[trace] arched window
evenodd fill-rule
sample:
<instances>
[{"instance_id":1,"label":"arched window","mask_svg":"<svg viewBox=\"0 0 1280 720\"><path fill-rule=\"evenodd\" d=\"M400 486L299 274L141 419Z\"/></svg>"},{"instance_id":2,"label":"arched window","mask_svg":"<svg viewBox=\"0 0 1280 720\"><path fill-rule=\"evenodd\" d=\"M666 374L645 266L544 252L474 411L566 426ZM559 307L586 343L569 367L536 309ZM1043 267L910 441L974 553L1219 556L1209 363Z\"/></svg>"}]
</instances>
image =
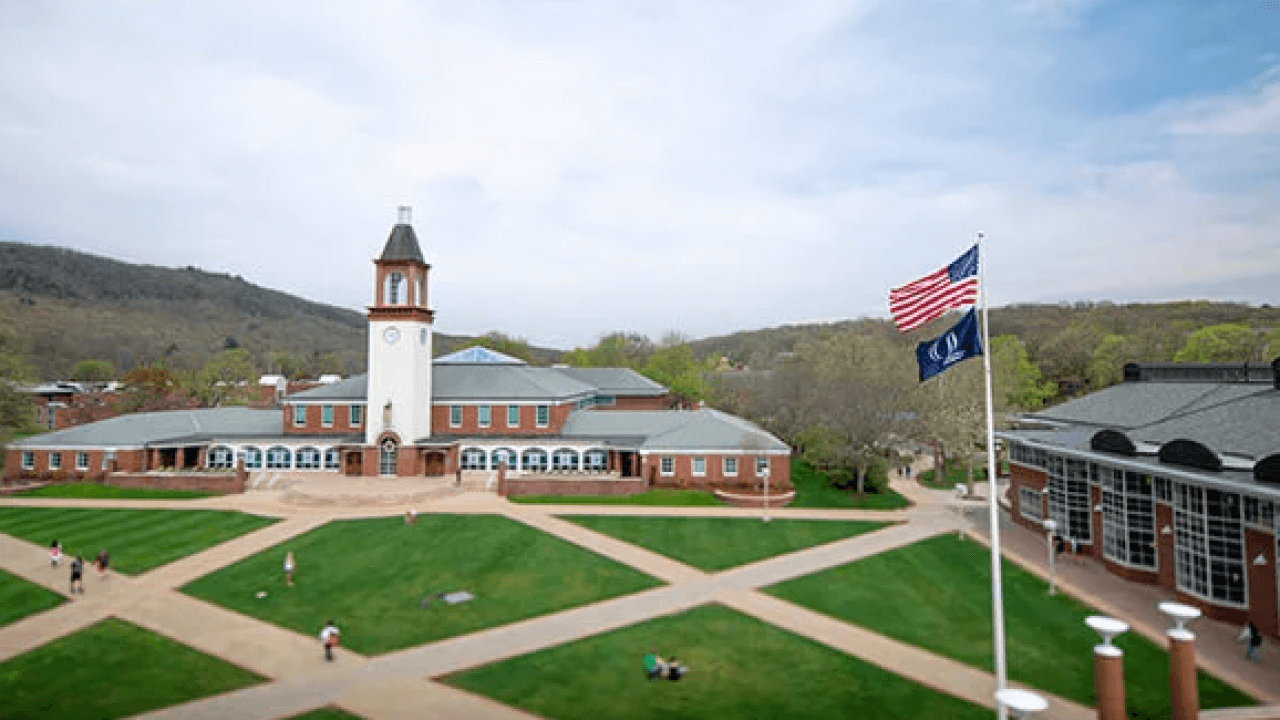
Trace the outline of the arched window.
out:
<instances>
[{"instance_id":1,"label":"arched window","mask_svg":"<svg viewBox=\"0 0 1280 720\"><path fill-rule=\"evenodd\" d=\"M226 446L214 446L209 449L207 456L207 467L214 469L228 469L232 467L234 454L231 448Z\"/></svg>"},{"instance_id":2,"label":"arched window","mask_svg":"<svg viewBox=\"0 0 1280 720\"><path fill-rule=\"evenodd\" d=\"M547 453L543 450L539 448L531 448L524 451L522 458L522 466L524 470L537 472L546 470L548 465Z\"/></svg>"},{"instance_id":3,"label":"arched window","mask_svg":"<svg viewBox=\"0 0 1280 720\"><path fill-rule=\"evenodd\" d=\"M584 469L594 472L605 472L607 465L607 454L605 450L597 448L592 448L585 452L583 456L583 463Z\"/></svg>"},{"instance_id":4,"label":"arched window","mask_svg":"<svg viewBox=\"0 0 1280 720\"><path fill-rule=\"evenodd\" d=\"M289 449L281 446L273 446L266 451L266 467L269 469L290 469L292 462L292 455Z\"/></svg>"},{"instance_id":5,"label":"arched window","mask_svg":"<svg viewBox=\"0 0 1280 720\"><path fill-rule=\"evenodd\" d=\"M321 457L320 452L316 447L307 447L299 448L296 452L296 469L316 470L320 468Z\"/></svg>"},{"instance_id":6,"label":"arched window","mask_svg":"<svg viewBox=\"0 0 1280 720\"><path fill-rule=\"evenodd\" d=\"M262 467L263 459L262 453L260 449L254 446L247 446L241 450L246 469L259 469Z\"/></svg>"},{"instance_id":7,"label":"arched window","mask_svg":"<svg viewBox=\"0 0 1280 720\"><path fill-rule=\"evenodd\" d=\"M399 305L405 303L405 279L402 273L396 272L387 274L384 285L384 303L390 305Z\"/></svg>"},{"instance_id":8,"label":"arched window","mask_svg":"<svg viewBox=\"0 0 1280 720\"><path fill-rule=\"evenodd\" d=\"M339 451L335 448L327 448L324 452L324 469L339 469Z\"/></svg>"},{"instance_id":9,"label":"arched window","mask_svg":"<svg viewBox=\"0 0 1280 720\"><path fill-rule=\"evenodd\" d=\"M395 441L391 438L387 438L380 444L379 459L379 475L396 475L398 464L398 447Z\"/></svg>"},{"instance_id":10,"label":"arched window","mask_svg":"<svg viewBox=\"0 0 1280 720\"><path fill-rule=\"evenodd\" d=\"M464 449L461 454L461 468L467 470L481 470L486 469L486 462L487 456L483 449L473 447Z\"/></svg>"},{"instance_id":11,"label":"arched window","mask_svg":"<svg viewBox=\"0 0 1280 720\"><path fill-rule=\"evenodd\" d=\"M495 470L505 464L508 470L518 470L518 455L512 448L499 448L492 451L491 456L490 468Z\"/></svg>"},{"instance_id":12,"label":"arched window","mask_svg":"<svg viewBox=\"0 0 1280 720\"><path fill-rule=\"evenodd\" d=\"M561 448L554 452L552 460L552 466L554 470L578 470L579 458L578 452L569 448Z\"/></svg>"}]
</instances>

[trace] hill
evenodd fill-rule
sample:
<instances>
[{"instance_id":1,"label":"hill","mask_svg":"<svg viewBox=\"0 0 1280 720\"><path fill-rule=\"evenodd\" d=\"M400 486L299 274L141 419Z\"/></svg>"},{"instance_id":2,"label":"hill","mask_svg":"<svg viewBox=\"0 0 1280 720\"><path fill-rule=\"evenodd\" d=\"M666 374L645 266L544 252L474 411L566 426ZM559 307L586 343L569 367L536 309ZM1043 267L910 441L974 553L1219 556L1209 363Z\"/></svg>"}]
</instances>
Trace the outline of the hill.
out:
<instances>
[{"instance_id":1,"label":"hill","mask_svg":"<svg viewBox=\"0 0 1280 720\"><path fill-rule=\"evenodd\" d=\"M362 313L304 299L249 283L239 276L206 272L194 267L177 269L128 263L63 248L0 241L0 329L11 337L12 350L47 379L65 378L79 359L110 360L119 372L163 358L177 372L196 369L227 347L243 347L263 371L279 371L288 364L310 374L322 371L349 374L365 371L366 321ZM436 333L436 352L449 353L473 338ZM535 361L554 359L559 352L532 347Z\"/></svg>"}]
</instances>

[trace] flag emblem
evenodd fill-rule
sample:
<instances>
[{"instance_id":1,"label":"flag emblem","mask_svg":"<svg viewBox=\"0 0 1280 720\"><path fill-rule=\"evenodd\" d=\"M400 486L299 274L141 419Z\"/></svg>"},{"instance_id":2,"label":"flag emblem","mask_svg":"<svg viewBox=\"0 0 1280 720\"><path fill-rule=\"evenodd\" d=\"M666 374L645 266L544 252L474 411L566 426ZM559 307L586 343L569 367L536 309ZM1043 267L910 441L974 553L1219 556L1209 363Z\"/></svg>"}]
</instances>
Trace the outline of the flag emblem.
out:
<instances>
[{"instance_id":1,"label":"flag emblem","mask_svg":"<svg viewBox=\"0 0 1280 720\"><path fill-rule=\"evenodd\" d=\"M914 329L936 318L948 310L974 305L977 298L979 252L976 244L946 267L900 287L890 289L890 311L899 330L904 333Z\"/></svg>"},{"instance_id":2,"label":"flag emblem","mask_svg":"<svg viewBox=\"0 0 1280 720\"><path fill-rule=\"evenodd\" d=\"M919 343L916 350L920 381L924 381L946 370L953 365L970 357L982 355L983 351L977 320L976 310L971 308L955 325L942 335L932 340Z\"/></svg>"}]
</instances>

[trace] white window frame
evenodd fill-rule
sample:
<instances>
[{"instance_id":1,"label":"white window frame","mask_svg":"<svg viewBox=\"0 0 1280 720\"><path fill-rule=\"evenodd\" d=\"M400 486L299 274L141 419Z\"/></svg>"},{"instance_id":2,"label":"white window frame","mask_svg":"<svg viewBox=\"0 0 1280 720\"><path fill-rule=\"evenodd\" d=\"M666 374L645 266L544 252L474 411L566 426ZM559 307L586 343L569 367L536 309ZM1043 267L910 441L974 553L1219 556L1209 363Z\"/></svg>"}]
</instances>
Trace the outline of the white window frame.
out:
<instances>
[{"instance_id":1,"label":"white window frame","mask_svg":"<svg viewBox=\"0 0 1280 720\"><path fill-rule=\"evenodd\" d=\"M509 428L515 428L519 427L520 421L520 406L513 404L507 407L507 417L506 426Z\"/></svg>"},{"instance_id":2,"label":"white window frame","mask_svg":"<svg viewBox=\"0 0 1280 720\"><path fill-rule=\"evenodd\" d=\"M675 469L674 458L671 456L661 456L659 463L659 470L661 475L669 477L674 475Z\"/></svg>"},{"instance_id":3,"label":"white window frame","mask_svg":"<svg viewBox=\"0 0 1280 720\"><path fill-rule=\"evenodd\" d=\"M398 471L398 444L393 440L387 437L379 446L379 476L395 476Z\"/></svg>"},{"instance_id":4,"label":"white window frame","mask_svg":"<svg viewBox=\"0 0 1280 720\"><path fill-rule=\"evenodd\" d=\"M352 427L360 427L362 424L363 406L359 405L351 405L349 408L349 425Z\"/></svg>"},{"instance_id":5,"label":"white window frame","mask_svg":"<svg viewBox=\"0 0 1280 720\"><path fill-rule=\"evenodd\" d=\"M32 470L35 466L35 452L28 450L23 450L21 458L21 467L25 470Z\"/></svg>"},{"instance_id":6,"label":"white window frame","mask_svg":"<svg viewBox=\"0 0 1280 720\"><path fill-rule=\"evenodd\" d=\"M722 464L724 477L736 477L738 473L738 458L734 457L725 457Z\"/></svg>"},{"instance_id":7,"label":"white window frame","mask_svg":"<svg viewBox=\"0 0 1280 720\"><path fill-rule=\"evenodd\" d=\"M581 459L579 452L571 448L557 448L551 455L551 466L552 470L569 471L579 470Z\"/></svg>"},{"instance_id":8,"label":"white window frame","mask_svg":"<svg viewBox=\"0 0 1280 720\"><path fill-rule=\"evenodd\" d=\"M691 474L696 477L701 477L706 476L706 458L703 456L694 456L691 461Z\"/></svg>"},{"instance_id":9,"label":"white window frame","mask_svg":"<svg viewBox=\"0 0 1280 720\"><path fill-rule=\"evenodd\" d=\"M550 405L536 405L536 427L541 428L545 428L549 427L550 415Z\"/></svg>"},{"instance_id":10,"label":"white window frame","mask_svg":"<svg viewBox=\"0 0 1280 720\"><path fill-rule=\"evenodd\" d=\"M293 421L294 427L305 427L306 423L306 406L301 404L295 404L293 407Z\"/></svg>"},{"instance_id":11,"label":"white window frame","mask_svg":"<svg viewBox=\"0 0 1280 720\"><path fill-rule=\"evenodd\" d=\"M491 427L492 421L492 405L479 405L477 408L477 425L481 428L487 428Z\"/></svg>"},{"instance_id":12,"label":"white window frame","mask_svg":"<svg viewBox=\"0 0 1280 720\"><path fill-rule=\"evenodd\" d=\"M768 456L757 456L755 460L755 473L756 477L765 477L769 475L770 464L770 460Z\"/></svg>"},{"instance_id":13,"label":"white window frame","mask_svg":"<svg viewBox=\"0 0 1280 720\"><path fill-rule=\"evenodd\" d=\"M608 462L608 454L606 450L599 448L590 448L582 454L582 469L594 472L603 472L607 470Z\"/></svg>"},{"instance_id":14,"label":"white window frame","mask_svg":"<svg viewBox=\"0 0 1280 720\"><path fill-rule=\"evenodd\" d=\"M229 447L224 445L216 445L209 448L206 459L206 466L212 469L228 469L232 467L234 463L235 452Z\"/></svg>"},{"instance_id":15,"label":"white window frame","mask_svg":"<svg viewBox=\"0 0 1280 720\"><path fill-rule=\"evenodd\" d=\"M87 471L89 468L89 453L84 451L77 451L75 458L75 469L79 471Z\"/></svg>"},{"instance_id":16,"label":"white window frame","mask_svg":"<svg viewBox=\"0 0 1280 720\"><path fill-rule=\"evenodd\" d=\"M331 470L339 469L340 465L340 455L337 448L330 447L323 450L323 465L324 469Z\"/></svg>"},{"instance_id":17,"label":"white window frame","mask_svg":"<svg viewBox=\"0 0 1280 720\"><path fill-rule=\"evenodd\" d=\"M460 454L460 467L464 470L483 470L487 469L488 461L488 455L482 448L474 447L463 448Z\"/></svg>"},{"instance_id":18,"label":"white window frame","mask_svg":"<svg viewBox=\"0 0 1280 720\"><path fill-rule=\"evenodd\" d=\"M293 464L293 453L289 448L282 446L272 446L267 449L264 454L264 467L267 469L291 469ZM281 458L285 459L281 463Z\"/></svg>"},{"instance_id":19,"label":"white window frame","mask_svg":"<svg viewBox=\"0 0 1280 720\"><path fill-rule=\"evenodd\" d=\"M323 457L319 449L313 446L305 446L297 449L294 453L294 465L296 469L303 470L317 470L321 469Z\"/></svg>"},{"instance_id":20,"label":"white window frame","mask_svg":"<svg viewBox=\"0 0 1280 720\"><path fill-rule=\"evenodd\" d=\"M259 446L246 446L241 451L245 464L245 469L259 469L263 468L265 461L265 455Z\"/></svg>"},{"instance_id":21,"label":"white window frame","mask_svg":"<svg viewBox=\"0 0 1280 720\"><path fill-rule=\"evenodd\" d=\"M524 449L521 455L521 467L526 470L540 472L547 470L550 466L550 456L543 448L535 447Z\"/></svg>"},{"instance_id":22,"label":"white window frame","mask_svg":"<svg viewBox=\"0 0 1280 720\"><path fill-rule=\"evenodd\" d=\"M331 428L334 426L334 406L326 404L321 406L321 423L322 427Z\"/></svg>"},{"instance_id":23,"label":"white window frame","mask_svg":"<svg viewBox=\"0 0 1280 720\"><path fill-rule=\"evenodd\" d=\"M455 428L461 427L462 423L462 405L449 405L449 426Z\"/></svg>"},{"instance_id":24,"label":"white window frame","mask_svg":"<svg viewBox=\"0 0 1280 720\"><path fill-rule=\"evenodd\" d=\"M512 448L504 446L493 450L490 454L490 469L497 470L505 462L507 470L514 471L519 469L519 454Z\"/></svg>"},{"instance_id":25,"label":"white window frame","mask_svg":"<svg viewBox=\"0 0 1280 720\"><path fill-rule=\"evenodd\" d=\"M56 451L54 452L50 452L48 456L48 465L49 469L54 471L62 469L62 453Z\"/></svg>"},{"instance_id":26,"label":"white window frame","mask_svg":"<svg viewBox=\"0 0 1280 720\"><path fill-rule=\"evenodd\" d=\"M1043 494L1040 490L1023 486L1019 486L1019 512L1021 516L1042 526L1044 519Z\"/></svg>"}]
</instances>

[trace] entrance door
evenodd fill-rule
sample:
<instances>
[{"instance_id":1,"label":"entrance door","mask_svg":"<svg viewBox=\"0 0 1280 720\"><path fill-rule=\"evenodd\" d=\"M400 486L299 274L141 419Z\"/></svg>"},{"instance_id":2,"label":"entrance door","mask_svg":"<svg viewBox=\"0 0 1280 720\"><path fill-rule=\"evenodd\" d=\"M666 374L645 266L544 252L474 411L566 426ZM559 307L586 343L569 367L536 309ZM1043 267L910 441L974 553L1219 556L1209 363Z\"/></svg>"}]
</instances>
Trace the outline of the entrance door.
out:
<instances>
[{"instance_id":1,"label":"entrance door","mask_svg":"<svg viewBox=\"0 0 1280 720\"><path fill-rule=\"evenodd\" d=\"M363 474L362 467L362 462L363 456L360 450L344 452L344 473L348 476L360 476Z\"/></svg>"}]
</instances>

